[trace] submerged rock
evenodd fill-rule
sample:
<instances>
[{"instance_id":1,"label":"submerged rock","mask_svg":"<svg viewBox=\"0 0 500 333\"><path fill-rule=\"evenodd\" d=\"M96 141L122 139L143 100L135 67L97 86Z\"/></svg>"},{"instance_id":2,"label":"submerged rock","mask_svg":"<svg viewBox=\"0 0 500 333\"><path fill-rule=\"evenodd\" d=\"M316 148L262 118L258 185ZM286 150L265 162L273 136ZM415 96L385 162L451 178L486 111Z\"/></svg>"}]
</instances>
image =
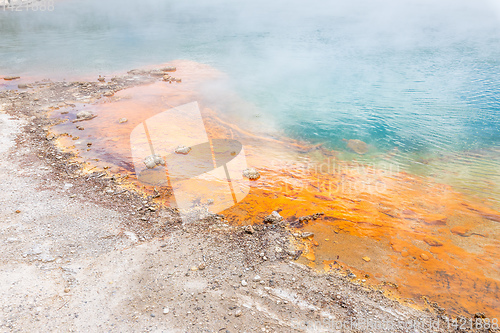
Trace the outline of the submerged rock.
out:
<instances>
[{"instance_id":1,"label":"submerged rock","mask_svg":"<svg viewBox=\"0 0 500 333\"><path fill-rule=\"evenodd\" d=\"M150 155L145 158L143 162L146 166L148 169L152 169L156 167L158 165L165 165L165 161L161 158L161 156L154 154L155 155Z\"/></svg>"},{"instance_id":2,"label":"submerged rock","mask_svg":"<svg viewBox=\"0 0 500 333\"><path fill-rule=\"evenodd\" d=\"M256 169L252 168L248 168L243 171L243 176L251 180L255 180L259 178L260 178L260 174Z\"/></svg>"},{"instance_id":3,"label":"submerged rock","mask_svg":"<svg viewBox=\"0 0 500 333\"><path fill-rule=\"evenodd\" d=\"M344 142L347 142L347 147L349 148L358 154L362 155L368 152L368 145L364 142L360 140L356 139L353 139L349 140L343 139Z\"/></svg>"},{"instance_id":4,"label":"submerged rock","mask_svg":"<svg viewBox=\"0 0 500 333\"><path fill-rule=\"evenodd\" d=\"M183 146L179 146L175 149L175 153L180 154L184 154L184 155L188 154L191 150L191 147Z\"/></svg>"},{"instance_id":5,"label":"submerged rock","mask_svg":"<svg viewBox=\"0 0 500 333\"><path fill-rule=\"evenodd\" d=\"M268 224L277 223L283 220L283 218L277 211L273 211L271 214L264 219L264 223L270 223Z\"/></svg>"},{"instance_id":6,"label":"submerged rock","mask_svg":"<svg viewBox=\"0 0 500 333\"><path fill-rule=\"evenodd\" d=\"M137 69L133 69L127 72L127 73L131 75L138 75L145 74L145 71L143 70Z\"/></svg>"}]
</instances>

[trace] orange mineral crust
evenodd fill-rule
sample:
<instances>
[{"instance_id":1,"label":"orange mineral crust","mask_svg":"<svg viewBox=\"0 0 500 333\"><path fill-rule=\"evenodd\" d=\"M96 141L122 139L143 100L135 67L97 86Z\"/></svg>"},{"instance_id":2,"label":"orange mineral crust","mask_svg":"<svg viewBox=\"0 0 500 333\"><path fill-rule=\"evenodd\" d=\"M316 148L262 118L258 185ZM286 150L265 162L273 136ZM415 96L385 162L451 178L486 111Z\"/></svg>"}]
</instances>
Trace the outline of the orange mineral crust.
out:
<instances>
[{"instance_id":1,"label":"orange mineral crust","mask_svg":"<svg viewBox=\"0 0 500 333\"><path fill-rule=\"evenodd\" d=\"M397 290L399 297L411 299L418 303L423 300L437 303L453 314L473 314L481 311L491 317L499 317L500 259L500 226L497 221L498 213L479 203L468 202L466 198L446 185L429 183L426 179L415 177L404 173L388 174L383 170L365 169L361 174L358 167L344 163L340 173L295 172L291 170L267 169L244 201L225 212L229 220L259 223L270 211L277 210L298 233L313 233L313 237L303 240L303 256L311 262L312 266L325 271L334 270L341 265L368 274L370 278L357 277L358 281L364 279L368 284L383 282L398 286ZM299 222L297 218L320 212L325 214L317 219Z\"/></svg>"},{"instance_id":2,"label":"orange mineral crust","mask_svg":"<svg viewBox=\"0 0 500 333\"><path fill-rule=\"evenodd\" d=\"M388 294L419 306L443 307L450 313L472 315L480 311L490 318L500 318L500 213L478 200L461 194L449 185L437 183L427 178L406 173L390 162L372 165L337 160L337 152L282 137L266 135L273 125L264 119L247 117L255 108L228 91L225 95L229 101L223 103L215 97L214 86L223 87L223 75L210 67L186 61L172 63L177 69L175 76L182 79L182 83L158 82L126 89L94 102L52 111L53 116L63 120L48 134L58 136L57 143L63 150L73 152L77 161L84 163L87 172L102 171L129 179L123 184L146 194L160 193L155 200L168 206L175 206L175 199L167 182L164 186L147 186L137 181L131 150L131 132L144 121L170 108L197 101L208 140L229 139L239 141L244 147L247 165L260 171L260 179L250 181L249 194L231 207L221 212L231 224L263 224L263 219L273 211L279 212L294 235L292 241L302 253L301 261L321 271L336 271L359 283L382 289ZM154 140L169 140L172 136L185 135L186 131L160 132L162 124L157 123ZM196 191L200 198L210 198L218 195L216 186L206 187L202 181ZM97 117L91 120L74 123L77 112L91 110ZM188 130L193 123L187 118L183 123ZM307 219L299 218L317 213L324 213ZM224 112L237 108L237 113Z\"/></svg>"}]
</instances>

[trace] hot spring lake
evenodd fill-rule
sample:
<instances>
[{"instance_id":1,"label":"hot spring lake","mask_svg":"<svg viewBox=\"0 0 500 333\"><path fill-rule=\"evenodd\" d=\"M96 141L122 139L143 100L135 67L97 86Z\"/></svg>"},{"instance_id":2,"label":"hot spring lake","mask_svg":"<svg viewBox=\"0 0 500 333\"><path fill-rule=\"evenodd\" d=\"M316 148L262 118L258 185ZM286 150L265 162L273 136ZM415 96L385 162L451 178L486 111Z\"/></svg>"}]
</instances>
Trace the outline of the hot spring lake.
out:
<instances>
[{"instance_id":1,"label":"hot spring lake","mask_svg":"<svg viewBox=\"0 0 500 333\"><path fill-rule=\"evenodd\" d=\"M361 232L351 225L339 226L347 235L332 246L333 222L311 226L313 233L323 235L314 256L307 258L317 268L332 270L332 254L342 252L341 245L384 247L397 253L398 258L392 266L400 284L407 286L406 298L428 294L457 311L483 311L498 315L500 239L500 7L495 1L391 1L387 0L342 2L258 1L244 3L223 1L125 1L69 0L55 2L53 11L0 12L0 76L15 75L37 79L70 80L81 78L96 80L98 75L110 75L179 59L209 66L224 75L224 80L202 84L203 93L218 112L240 128L250 131L259 128L259 135L279 140L285 138L333 152L337 162L371 167L390 165L397 183L393 192L368 194L363 199L375 206L402 199L397 209L384 210L386 216L412 222L426 220L425 226L412 229L423 237L422 244L412 243L410 234L385 222L371 227L370 232ZM354 216L349 221L375 221L379 216L368 209L339 204L334 209L341 207ZM419 280L413 284L411 274L402 273L406 268L425 276L447 272L454 280L445 291L435 292L447 277ZM344 264L364 272L371 269L366 262L357 264L347 252ZM304 206L313 202L324 209L330 209L316 197L296 194ZM459 303L449 300L464 288L470 288L469 300ZM380 234L402 233L384 245L374 245ZM426 258L418 269L407 262L432 255L436 257L436 264ZM356 152L349 140L359 140L366 144L366 151ZM248 202L261 205L272 210L272 206L250 195ZM277 148L274 157L286 165L284 153ZM226 101L227 96L238 96L241 106ZM9 82L0 79L0 90L12 87ZM464 267L446 256L464 259ZM446 223L440 218L431 218L432 213L446 216ZM429 250L431 254L421 255L416 248ZM380 181L387 185L392 181L390 175ZM445 185L447 196L436 194ZM240 213L229 211L228 215L237 219ZM442 246L429 241L429 236L436 238ZM391 258L382 249L379 258ZM477 281L474 287L460 281ZM280 204L292 206L294 201L285 201Z\"/></svg>"}]
</instances>

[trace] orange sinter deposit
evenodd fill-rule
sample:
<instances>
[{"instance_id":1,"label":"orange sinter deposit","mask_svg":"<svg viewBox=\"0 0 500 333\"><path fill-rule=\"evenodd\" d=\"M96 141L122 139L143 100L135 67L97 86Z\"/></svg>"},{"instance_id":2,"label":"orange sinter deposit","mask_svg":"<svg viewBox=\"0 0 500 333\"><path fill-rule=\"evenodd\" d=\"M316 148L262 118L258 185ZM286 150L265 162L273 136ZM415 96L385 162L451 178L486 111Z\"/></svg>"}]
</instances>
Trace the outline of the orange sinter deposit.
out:
<instances>
[{"instance_id":1,"label":"orange sinter deposit","mask_svg":"<svg viewBox=\"0 0 500 333\"><path fill-rule=\"evenodd\" d=\"M225 85L222 74L207 66L185 61L179 61L169 65L177 66L175 76L182 79L181 83L158 82L122 90L109 97L86 104L53 111L52 115L65 121L53 127L51 135L58 136L58 144L64 149L75 153L78 161L86 163L87 172L100 170L128 177L128 185L146 193L159 193L158 201L170 206L175 203L167 167L163 169L164 182L152 187L137 181L136 168L142 162L132 155L131 133L148 119L168 109L197 102L205 132L200 134L194 118L179 119L180 128L165 125L168 131L161 131L161 121L145 126L145 135L132 145L151 145L156 141L166 141L182 135L188 143L200 137L209 139L208 156L214 156L216 140L234 140L242 144L248 167L256 168L261 174L258 180L240 180L232 185L226 202L235 201L221 212L233 224L259 224L273 211L277 211L287 222L294 236L293 242L303 252L300 261L320 271L337 271L362 284L382 289L385 293L415 306L443 307L451 314L472 314L481 312L490 318L500 318L500 213L486 204L459 193L450 186L401 171L391 160L373 165L342 161L336 158L336 152L286 139L277 139L264 135L273 128L264 118L251 117L253 107L230 93L220 94L219 89ZM200 201L224 195L205 183L221 180L205 179L195 188ZM96 117L89 120L73 122L81 110L89 110ZM169 156L159 153L168 163ZM214 169L220 164L213 158ZM196 183L185 184L192 188ZM149 134L154 126L154 135Z\"/></svg>"}]
</instances>

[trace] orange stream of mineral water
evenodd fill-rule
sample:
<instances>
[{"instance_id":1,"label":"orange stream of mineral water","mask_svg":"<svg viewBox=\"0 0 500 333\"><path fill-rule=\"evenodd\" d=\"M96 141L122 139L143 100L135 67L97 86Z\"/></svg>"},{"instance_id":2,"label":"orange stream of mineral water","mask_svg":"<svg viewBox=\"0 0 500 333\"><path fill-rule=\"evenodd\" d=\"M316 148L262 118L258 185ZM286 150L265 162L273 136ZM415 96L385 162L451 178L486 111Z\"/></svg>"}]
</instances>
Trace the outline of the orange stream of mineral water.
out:
<instances>
[{"instance_id":1,"label":"orange stream of mineral water","mask_svg":"<svg viewBox=\"0 0 500 333\"><path fill-rule=\"evenodd\" d=\"M129 176L129 185L144 193L152 193L152 188L136 182L130 150L130 133L140 123L166 109L198 100L208 136L212 139L222 138L239 140L245 147L248 166L257 168L262 176L252 183L250 193L236 205L222 212L232 224L259 224L272 211L277 210L290 224L298 248L303 251L300 261L320 271L355 272L357 282L376 288L383 286L385 293L414 306L423 307L435 301L453 315L482 312L489 318L500 318L500 213L486 204L465 196L446 184L431 182L426 178L406 173L391 166L390 161L384 166L369 166L335 159L337 153L284 138L273 138L239 127L219 110L202 91L205 86L221 78L222 74L207 66L185 61L179 61L169 64L177 67L176 77L182 78L182 84L162 82L127 89L88 105L76 104L75 108L52 110L52 116L68 120L52 128L52 132L59 135L58 143L64 150L76 153L76 160L86 163L86 169L98 170L106 168L109 172ZM92 110L98 117L89 121L71 123L77 112L85 109ZM171 199L164 188L157 188L163 195L157 200L169 206ZM298 222L299 217L321 212L319 219ZM214 194L200 186L199 195L209 197ZM314 235L304 238L300 236L307 231ZM128 118L127 122L119 124L119 118ZM240 100L240 105L243 109L247 103Z\"/></svg>"}]
</instances>

